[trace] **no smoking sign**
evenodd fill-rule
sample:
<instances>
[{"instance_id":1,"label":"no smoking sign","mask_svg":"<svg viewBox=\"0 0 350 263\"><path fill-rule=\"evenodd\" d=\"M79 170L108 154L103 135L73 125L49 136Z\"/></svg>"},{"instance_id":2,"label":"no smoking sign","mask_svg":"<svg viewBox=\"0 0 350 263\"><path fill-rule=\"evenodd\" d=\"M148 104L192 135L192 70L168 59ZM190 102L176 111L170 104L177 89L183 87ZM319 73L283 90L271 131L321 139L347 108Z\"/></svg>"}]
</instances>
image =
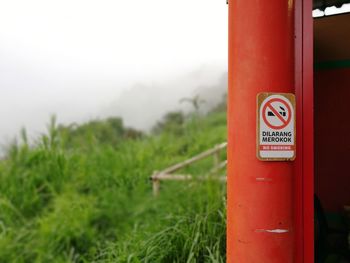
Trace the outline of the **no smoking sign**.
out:
<instances>
[{"instance_id":1,"label":"no smoking sign","mask_svg":"<svg viewBox=\"0 0 350 263\"><path fill-rule=\"evenodd\" d=\"M266 161L290 161L295 159L295 98L294 94L284 93L259 93L257 97L257 155L258 159Z\"/></svg>"}]
</instances>

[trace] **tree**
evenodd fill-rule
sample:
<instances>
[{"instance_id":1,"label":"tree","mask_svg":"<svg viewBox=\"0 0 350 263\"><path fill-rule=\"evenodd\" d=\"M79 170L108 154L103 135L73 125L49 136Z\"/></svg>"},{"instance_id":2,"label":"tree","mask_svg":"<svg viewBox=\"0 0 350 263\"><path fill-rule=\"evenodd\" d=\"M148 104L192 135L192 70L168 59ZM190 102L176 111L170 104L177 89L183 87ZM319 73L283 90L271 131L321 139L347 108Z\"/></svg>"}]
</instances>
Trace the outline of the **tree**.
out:
<instances>
[{"instance_id":1,"label":"tree","mask_svg":"<svg viewBox=\"0 0 350 263\"><path fill-rule=\"evenodd\" d=\"M190 103L194 108L196 112L198 112L200 108L201 104L207 103L206 102L206 101L202 99L201 99L199 95L197 95L192 98L182 98L180 101L180 103Z\"/></svg>"}]
</instances>

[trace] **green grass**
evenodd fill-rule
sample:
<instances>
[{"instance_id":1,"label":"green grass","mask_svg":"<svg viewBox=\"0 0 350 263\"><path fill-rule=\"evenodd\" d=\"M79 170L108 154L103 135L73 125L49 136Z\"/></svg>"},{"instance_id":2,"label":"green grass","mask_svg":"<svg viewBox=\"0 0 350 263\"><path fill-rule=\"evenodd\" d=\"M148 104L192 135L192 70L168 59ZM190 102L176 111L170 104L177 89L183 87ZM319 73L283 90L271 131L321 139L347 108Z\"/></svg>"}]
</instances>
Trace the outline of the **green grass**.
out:
<instances>
[{"instance_id":1,"label":"green grass","mask_svg":"<svg viewBox=\"0 0 350 263\"><path fill-rule=\"evenodd\" d=\"M86 129L79 127L72 132L66 127L61 126L57 128L54 121L49 125L48 133L39 140L33 148L28 146L25 132L22 136L23 142L11 146L5 159L0 162L0 262L180 262L225 262L226 217L225 202L225 185L214 181L172 182L162 182L159 198L153 197L149 177L154 170L161 169L190 157L226 140L226 117L224 112L214 112L204 117L189 116L175 126L159 126L155 135L145 135L130 129L123 133L118 123L118 133L113 133L113 127L104 123L98 134L98 122L86 125ZM211 168L213 160L209 159L181 171L199 176L204 174ZM119 136L110 140L111 136Z\"/></svg>"}]
</instances>

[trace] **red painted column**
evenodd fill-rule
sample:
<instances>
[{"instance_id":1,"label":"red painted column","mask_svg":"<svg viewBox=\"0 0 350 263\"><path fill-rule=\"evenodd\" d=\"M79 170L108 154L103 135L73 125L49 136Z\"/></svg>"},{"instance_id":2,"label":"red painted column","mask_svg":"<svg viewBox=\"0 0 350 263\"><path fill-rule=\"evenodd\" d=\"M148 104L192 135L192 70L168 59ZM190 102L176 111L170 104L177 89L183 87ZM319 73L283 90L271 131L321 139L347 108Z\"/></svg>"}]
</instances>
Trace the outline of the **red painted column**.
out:
<instances>
[{"instance_id":1,"label":"red painted column","mask_svg":"<svg viewBox=\"0 0 350 263\"><path fill-rule=\"evenodd\" d=\"M295 72L294 63L294 0L268 0L246 1L230 0L229 7L229 71L228 124L229 130L228 139L228 194L227 263L284 263L295 262L295 239L293 207L294 171L294 162L267 162L259 161L256 156L256 97L259 92L277 92L294 93Z\"/></svg>"}]
</instances>

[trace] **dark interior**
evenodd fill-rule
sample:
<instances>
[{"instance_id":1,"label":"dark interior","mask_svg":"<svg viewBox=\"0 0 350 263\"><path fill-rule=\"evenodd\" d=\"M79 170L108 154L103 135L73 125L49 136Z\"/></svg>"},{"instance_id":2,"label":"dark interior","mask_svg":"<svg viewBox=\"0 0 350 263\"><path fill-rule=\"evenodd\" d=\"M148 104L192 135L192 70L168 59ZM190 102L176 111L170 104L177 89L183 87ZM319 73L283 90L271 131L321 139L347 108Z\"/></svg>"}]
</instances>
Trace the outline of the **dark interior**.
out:
<instances>
[{"instance_id":1,"label":"dark interior","mask_svg":"<svg viewBox=\"0 0 350 263\"><path fill-rule=\"evenodd\" d=\"M315 141L315 243L317 262L350 262L350 255L349 251L350 243L349 233L350 225L350 171L349 167L350 159L350 13L319 18L314 19L314 99Z\"/></svg>"},{"instance_id":2,"label":"dark interior","mask_svg":"<svg viewBox=\"0 0 350 263\"><path fill-rule=\"evenodd\" d=\"M350 3L350 0L313 0L313 8L315 9L319 9L323 10L327 7L332 6L341 7L343 4Z\"/></svg>"}]
</instances>

